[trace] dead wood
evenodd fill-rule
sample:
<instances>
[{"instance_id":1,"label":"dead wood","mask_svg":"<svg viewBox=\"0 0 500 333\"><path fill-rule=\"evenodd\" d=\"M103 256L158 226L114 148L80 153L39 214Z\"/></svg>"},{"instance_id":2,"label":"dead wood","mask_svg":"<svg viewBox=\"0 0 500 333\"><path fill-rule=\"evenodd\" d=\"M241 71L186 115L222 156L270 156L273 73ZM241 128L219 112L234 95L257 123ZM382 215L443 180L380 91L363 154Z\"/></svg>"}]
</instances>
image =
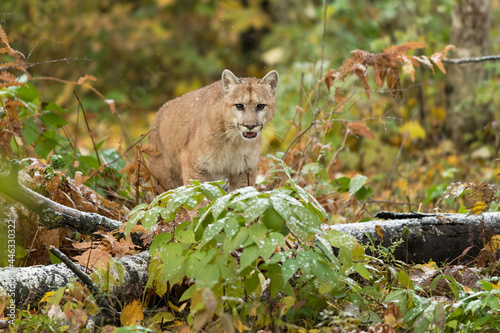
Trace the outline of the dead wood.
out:
<instances>
[{"instance_id":1,"label":"dead wood","mask_svg":"<svg viewBox=\"0 0 500 333\"><path fill-rule=\"evenodd\" d=\"M410 263L420 263L427 262L431 259L438 262L449 262L460 257L465 259L478 256L479 252L490 239L494 235L500 234L500 213L486 213L478 215L456 214L432 214L410 213L397 213L383 212L376 217L391 217L398 220L375 220L370 222L346 224L330 226L330 228L353 235L361 244L370 244L372 240L376 244L381 244L386 247L391 245L398 240L403 240L402 244L396 249L395 254L396 259Z\"/></svg>"},{"instance_id":2,"label":"dead wood","mask_svg":"<svg viewBox=\"0 0 500 333\"><path fill-rule=\"evenodd\" d=\"M91 234L97 231L109 231L117 229L122 226L122 222L94 213L80 211L57 203L29 189L20 183L17 178L19 165L19 161L13 160L10 163L10 170L6 173L0 174L0 192L17 201L39 215L41 224L45 226L49 229L60 228L69 228L84 234Z\"/></svg>"},{"instance_id":3,"label":"dead wood","mask_svg":"<svg viewBox=\"0 0 500 333\"><path fill-rule=\"evenodd\" d=\"M77 277L64 263L52 265L10 268L0 268L0 287L9 290L15 289L15 300L16 308L20 309L25 308L30 304L35 308L46 292L54 291L64 286L69 282ZM111 286L110 294L114 300L118 300L122 304L131 299L139 299L141 298L148 279L148 268L149 262L147 250L138 254L129 256L124 256L116 261L123 266L124 272L124 278L121 286ZM74 265L82 271L86 268L76 263ZM12 288L12 283L16 285Z\"/></svg>"}]
</instances>

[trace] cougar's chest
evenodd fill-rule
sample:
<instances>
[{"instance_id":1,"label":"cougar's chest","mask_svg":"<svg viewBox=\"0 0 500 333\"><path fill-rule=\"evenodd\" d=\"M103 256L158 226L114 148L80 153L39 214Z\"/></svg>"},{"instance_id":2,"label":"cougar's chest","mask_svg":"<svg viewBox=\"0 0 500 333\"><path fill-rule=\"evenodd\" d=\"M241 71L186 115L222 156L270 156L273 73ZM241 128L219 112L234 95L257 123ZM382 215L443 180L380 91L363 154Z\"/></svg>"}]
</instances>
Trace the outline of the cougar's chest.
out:
<instances>
[{"instance_id":1,"label":"cougar's chest","mask_svg":"<svg viewBox=\"0 0 500 333\"><path fill-rule=\"evenodd\" d=\"M260 145L246 142L244 142L240 145L228 144L219 146L212 150L204 152L200 159L200 167L215 179L222 179L230 175L236 175L247 172L256 167L259 159L259 153Z\"/></svg>"}]
</instances>

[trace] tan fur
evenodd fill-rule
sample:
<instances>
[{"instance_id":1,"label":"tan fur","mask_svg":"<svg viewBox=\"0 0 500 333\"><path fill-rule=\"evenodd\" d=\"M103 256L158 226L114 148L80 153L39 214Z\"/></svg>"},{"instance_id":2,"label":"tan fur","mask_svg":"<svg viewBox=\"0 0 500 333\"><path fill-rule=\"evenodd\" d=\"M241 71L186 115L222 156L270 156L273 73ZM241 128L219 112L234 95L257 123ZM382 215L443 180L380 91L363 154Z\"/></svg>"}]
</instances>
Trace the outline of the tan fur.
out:
<instances>
[{"instance_id":1,"label":"tan fur","mask_svg":"<svg viewBox=\"0 0 500 333\"><path fill-rule=\"evenodd\" d=\"M202 181L227 180L229 191L246 186L255 184L263 126L273 118L276 112L275 93L278 82L278 73L273 70L260 80L253 78L238 78L228 70L222 72L222 80L195 91L190 92L163 105L152 122L150 137L150 144L156 147L159 156L150 156L149 167L161 190L167 190L188 184L190 179ZM245 138L255 134L244 132L256 132L256 138ZM265 104L263 110L257 110L259 104ZM238 110L239 104L243 104L244 111Z\"/></svg>"}]
</instances>

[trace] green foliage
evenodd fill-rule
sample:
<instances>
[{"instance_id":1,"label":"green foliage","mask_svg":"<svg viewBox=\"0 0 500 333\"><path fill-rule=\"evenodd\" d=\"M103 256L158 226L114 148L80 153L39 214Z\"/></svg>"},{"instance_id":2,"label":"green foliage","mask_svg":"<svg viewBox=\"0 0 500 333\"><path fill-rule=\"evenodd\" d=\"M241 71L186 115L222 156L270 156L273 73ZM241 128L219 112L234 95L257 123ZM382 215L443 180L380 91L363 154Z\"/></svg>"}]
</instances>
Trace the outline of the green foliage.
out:
<instances>
[{"instance_id":1,"label":"green foliage","mask_svg":"<svg viewBox=\"0 0 500 333\"><path fill-rule=\"evenodd\" d=\"M238 309L239 318L245 318L249 312L257 311L257 327L272 319L266 316L262 300L286 301L289 305L281 309L277 318L293 322L313 313L317 313L316 308L325 302L324 295L333 291L340 295L350 287L358 287L356 283L345 276L354 260L362 260L365 251L351 237L331 231L318 238L322 231L320 226L327 214L313 197L290 179L287 186L272 191L260 192L251 187L243 188L227 194L222 190L220 182L198 183L169 191L159 196L149 205L141 205L132 211L126 230L130 230L140 219L146 229L154 228L159 218L165 221L171 221L184 209L192 211L206 199L209 204L196 210L200 216L177 226L174 234L163 233L156 235L150 248L152 259L149 270L150 274L148 286L155 288L157 294L162 295L167 292L166 286L180 285L186 279L194 282L184 293L180 301L193 300L193 296L205 289L210 289L215 297L223 300L216 306L221 311L228 311L233 308ZM332 252L332 244L341 248L339 260ZM308 306L292 310L292 305L303 300ZM191 307L191 315L195 319L200 309Z\"/></svg>"}]
</instances>

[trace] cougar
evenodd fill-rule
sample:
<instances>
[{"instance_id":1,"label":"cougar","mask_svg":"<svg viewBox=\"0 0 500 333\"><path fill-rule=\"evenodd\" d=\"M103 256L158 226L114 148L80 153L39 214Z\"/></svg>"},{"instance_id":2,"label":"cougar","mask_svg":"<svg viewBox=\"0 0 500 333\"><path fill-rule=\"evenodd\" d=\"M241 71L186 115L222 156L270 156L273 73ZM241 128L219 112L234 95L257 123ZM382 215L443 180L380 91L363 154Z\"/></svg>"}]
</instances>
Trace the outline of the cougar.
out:
<instances>
[{"instance_id":1,"label":"cougar","mask_svg":"<svg viewBox=\"0 0 500 333\"><path fill-rule=\"evenodd\" d=\"M272 120L276 112L275 94L279 79L278 73L272 70L261 79L251 78L239 78L227 69L223 71L221 80L205 87L188 93L164 104L159 110L152 123L149 142L156 150L157 154L150 156L148 164L158 190L163 191L189 184L191 179L203 182L207 181L226 180L229 192L242 187L255 185L263 128L265 124Z\"/></svg>"}]
</instances>

